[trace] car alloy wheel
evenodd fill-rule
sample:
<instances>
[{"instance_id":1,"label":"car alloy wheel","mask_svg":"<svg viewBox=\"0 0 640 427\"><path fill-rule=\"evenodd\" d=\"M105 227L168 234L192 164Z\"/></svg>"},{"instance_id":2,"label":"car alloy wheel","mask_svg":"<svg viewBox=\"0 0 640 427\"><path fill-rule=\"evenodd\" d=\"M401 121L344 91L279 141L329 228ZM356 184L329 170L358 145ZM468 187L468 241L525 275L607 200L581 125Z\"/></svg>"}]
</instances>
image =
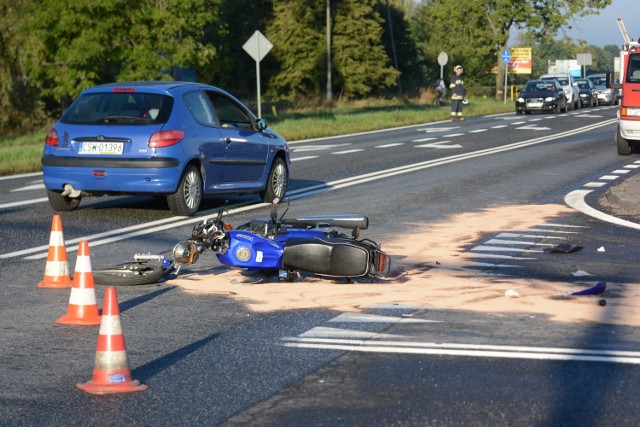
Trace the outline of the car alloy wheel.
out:
<instances>
[{"instance_id":1,"label":"car alloy wheel","mask_svg":"<svg viewBox=\"0 0 640 427\"><path fill-rule=\"evenodd\" d=\"M192 216L199 208L202 198L202 178L197 168L193 165L189 165L185 171L176 192L167 196L167 201L172 214L180 216Z\"/></svg>"},{"instance_id":2,"label":"car alloy wheel","mask_svg":"<svg viewBox=\"0 0 640 427\"><path fill-rule=\"evenodd\" d=\"M285 162L279 158L275 160L275 161L272 167L267 184L267 189L262 194L262 198L265 203L271 203L274 199L278 198L282 199L285 195L288 183L288 171Z\"/></svg>"}]
</instances>

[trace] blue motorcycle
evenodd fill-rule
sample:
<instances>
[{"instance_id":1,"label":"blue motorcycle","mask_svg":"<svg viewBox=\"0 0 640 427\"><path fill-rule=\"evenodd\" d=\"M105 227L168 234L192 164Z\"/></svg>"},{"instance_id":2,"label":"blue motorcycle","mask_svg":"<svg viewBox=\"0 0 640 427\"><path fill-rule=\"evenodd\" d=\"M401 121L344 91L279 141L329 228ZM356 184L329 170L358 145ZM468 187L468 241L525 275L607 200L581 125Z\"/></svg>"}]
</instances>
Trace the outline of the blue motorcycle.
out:
<instances>
[{"instance_id":1,"label":"blue motorcycle","mask_svg":"<svg viewBox=\"0 0 640 427\"><path fill-rule=\"evenodd\" d=\"M157 282L172 273L178 274L184 265L194 264L205 251L212 251L221 263L230 267L250 271L277 272L280 279L291 281L300 273L308 273L322 277L351 279L367 276L387 276L391 268L391 259L374 240L359 239L361 230L366 230L369 225L368 217L361 215L330 215L284 218L288 208L282 216L277 216L277 199L272 206L270 219L255 219L234 229L232 225L223 220L224 206L220 209L216 219L209 218L194 226L190 239L178 242L173 248L171 261L161 255L141 254L134 255L134 261L93 271L96 284L125 285L139 285Z\"/></svg>"},{"instance_id":2,"label":"blue motorcycle","mask_svg":"<svg viewBox=\"0 0 640 427\"><path fill-rule=\"evenodd\" d=\"M383 252L378 244L368 239L359 239L360 231L368 228L369 222L367 216L359 215L308 216L291 218L277 217L277 204L273 204L270 219L256 219L235 229L228 223L222 219L222 208L216 220L208 219L195 226L190 239L178 243L173 250L173 258L176 263L182 265L195 263L199 256L206 250L213 251L221 263L230 267L251 271L278 271L281 278L292 280L298 271L331 278L354 278L366 276L387 276L391 267L390 257Z\"/></svg>"}]
</instances>

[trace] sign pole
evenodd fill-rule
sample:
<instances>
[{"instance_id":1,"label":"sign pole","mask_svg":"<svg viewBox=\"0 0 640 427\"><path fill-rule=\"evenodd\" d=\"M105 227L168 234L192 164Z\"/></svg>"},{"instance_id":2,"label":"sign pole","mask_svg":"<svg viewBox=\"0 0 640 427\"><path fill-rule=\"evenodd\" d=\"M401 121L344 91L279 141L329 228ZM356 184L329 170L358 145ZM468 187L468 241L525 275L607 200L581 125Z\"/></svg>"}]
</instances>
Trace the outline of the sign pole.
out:
<instances>
[{"instance_id":1,"label":"sign pole","mask_svg":"<svg viewBox=\"0 0 640 427\"><path fill-rule=\"evenodd\" d=\"M243 46L243 49L255 60L256 64L257 94L257 107L258 117L261 118L261 96L260 73L260 62L268 52L272 49L273 45L269 41L260 31L255 31L254 33Z\"/></svg>"},{"instance_id":2,"label":"sign pole","mask_svg":"<svg viewBox=\"0 0 640 427\"><path fill-rule=\"evenodd\" d=\"M504 93L504 102L506 105L507 95L507 90L508 74L509 62L511 57L511 53L508 49L504 49L502 53L502 60L505 65L505 72Z\"/></svg>"}]
</instances>

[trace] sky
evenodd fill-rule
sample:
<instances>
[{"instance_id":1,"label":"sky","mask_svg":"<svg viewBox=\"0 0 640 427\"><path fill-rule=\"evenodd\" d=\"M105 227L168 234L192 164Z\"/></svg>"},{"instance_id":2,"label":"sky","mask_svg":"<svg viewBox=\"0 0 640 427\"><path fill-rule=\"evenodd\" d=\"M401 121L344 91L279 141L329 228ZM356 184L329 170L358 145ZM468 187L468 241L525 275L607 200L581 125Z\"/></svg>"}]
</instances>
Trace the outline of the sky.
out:
<instances>
[{"instance_id":1,"label":"sky","mask_svg":"<svg viewBox=\"0 0 640 427\"><path fill-rule=\"evenodd\" d=\"M570 38L585 40L587 44L602 47L609 44L620 45L624 42L615 18L622 18L627 29L630 38L637 41L640 36L640 18L637 13L638 7L640 2L637 0L613 0L610 5L600 11L599 15L590 15L586 17L578 18L571 24L573 28L566 33Z\"/></svg>"}]
</instances>

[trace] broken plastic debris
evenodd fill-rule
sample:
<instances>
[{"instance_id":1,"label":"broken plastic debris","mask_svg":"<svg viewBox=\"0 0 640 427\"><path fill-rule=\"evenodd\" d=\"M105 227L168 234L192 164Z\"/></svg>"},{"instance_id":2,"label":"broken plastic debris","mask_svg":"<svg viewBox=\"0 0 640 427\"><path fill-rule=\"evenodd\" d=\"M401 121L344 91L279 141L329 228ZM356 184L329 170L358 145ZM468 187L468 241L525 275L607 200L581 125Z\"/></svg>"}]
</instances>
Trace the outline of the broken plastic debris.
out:
<instances>
[{"instance_id":1,"label":"broken plastic debris","mask_svg":"<svg viewBox=\"0 0 640 427\"><path fill-rule=\"evenodd\" d=\"M582 249L584 247L571 245L567 243L561 243L556 246L552 248L546 248L545 247L544 252L549 253L571 253L576 252Z\"/></svg>"},{"instance_id":2,"label":"broken plastic debris","mask_svg":"<svg viewBox=\"0 0 640 427\"><path fill-rule=\"evenodd\" d=\"M570 295L597 295L601 294L605 291L606 287L606 282L598 282L595 286L583 290L570 293Z\"/></svg>"},{"instance_id":3,"label":"broken plastic debris","mask_svg":"<svg viewBox=\"0 0 640 427\"><path fill-rule=\"evenodd\" d=\"M505 292L505 296L513 298L517 298L521 296L520 293L514 290L513 290L510 289Z\"/></svg>"},{"instance_id":4,"label":"broken plastic debris","mask_svg":"<svg viewBox=\"0 0 640 427\"><path fill-rule=\"evenodd\" d=\"M587 276L591 276L591 274L583 270L579 270L577 271L572 273L572 275L576 277Z\"/></svg>"},{"instance_id":5,"label":"broken plastic debris","mask_svg":"<svg viewBox=\"0 0 640 427\"><path fill-rule=\"evenodd\" d=\"M600 252L605 252L605 250L604 246L602 246L598 248L597 251Z\"/></svg>"}]
</instances>

